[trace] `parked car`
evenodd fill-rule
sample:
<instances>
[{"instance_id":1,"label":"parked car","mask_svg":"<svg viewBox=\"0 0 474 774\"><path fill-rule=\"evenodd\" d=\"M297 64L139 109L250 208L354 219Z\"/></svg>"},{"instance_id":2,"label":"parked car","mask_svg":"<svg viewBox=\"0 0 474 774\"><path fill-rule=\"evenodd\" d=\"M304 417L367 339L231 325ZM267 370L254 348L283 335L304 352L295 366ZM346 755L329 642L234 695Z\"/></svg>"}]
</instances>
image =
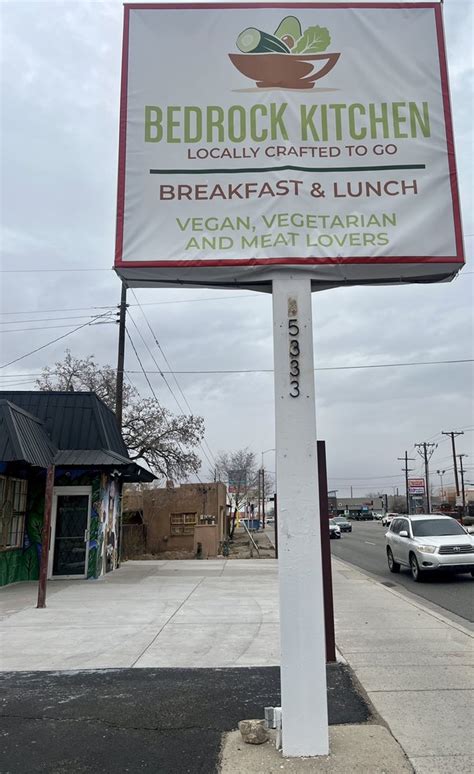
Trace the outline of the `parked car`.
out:
<instances>
[{"instance_id":1,"label":"parked car","mask_svg":"<svg viewBox=\"0 0 474 774\"><path fill-rule=\"evenodd\" d=\"M398 516L400 514L394 513L386 513L381 520L382 526L389 526L394 518Z\"/></svg>"},{"instance_id":2,"label":"parked car","mask_svg":"<svg viewBox=\"0 0 474 774\"><path fill-rule=\"evenodd\" d=\"M352 524L344 517L339 516L337 517L333 517L330 521L339 526L341 532L352 532Z\"/></svg>"},{"instance_id":3,"label":"parked car","mask_svg":"<svg viewBox=\"0 0 474 774\"><path fill-rule=\"evenodd\" d=\"M468 533L466 529L451 517L434 514L424 514L413 516L396 516L392 521L386 535L386 552L389 569L393 573L398 573L401 567L409 567L414 580L420 582L428 572L439 570L448 570L460 573L470 573L474 578L474 537Z\"/></svg>"},{"instance_id":4,"label":"parked car","mask_svg":"<svg viewBox=\"0 0 474 774\"><path fill-rule=\"evenodd\" d=\"M340 527L332 520L334 519L329 519L329 535L331 539L340 539L341 537L341 532Z\"/></svg>"}]
</instances>

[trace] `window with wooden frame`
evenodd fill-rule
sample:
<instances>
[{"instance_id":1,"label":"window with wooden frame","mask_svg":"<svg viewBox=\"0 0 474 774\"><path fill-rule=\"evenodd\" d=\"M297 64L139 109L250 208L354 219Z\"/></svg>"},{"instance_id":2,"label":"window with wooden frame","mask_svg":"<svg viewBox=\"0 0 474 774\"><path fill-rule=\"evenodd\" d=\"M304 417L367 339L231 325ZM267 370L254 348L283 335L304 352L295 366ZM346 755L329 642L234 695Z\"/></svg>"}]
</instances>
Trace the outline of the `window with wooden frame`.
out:
<instances>
[{"instance_id":1,"label":"window with wooden frame","mask_svg":"<svg viewBox=\"0 0 474 774\"><path fill-rule=\"evenodd\" d=\"M197 513L191 513L188 512L184 513L172 513L170 516L170 535L175 536L193 535L195 526L197 522Z\"/></svg>"},{"instance_id":2,"label":"window with wooden frame","mask_svg":"<svg viewBox=\"0 0 474 774\"><path fill-rule=\"evenodd\" d=\"M27 481L23 479L19 479L6 477L0 477L0 549L7 549L20 548L23 546L25 526L27 495Z\"/></svg>"}]
</instances>

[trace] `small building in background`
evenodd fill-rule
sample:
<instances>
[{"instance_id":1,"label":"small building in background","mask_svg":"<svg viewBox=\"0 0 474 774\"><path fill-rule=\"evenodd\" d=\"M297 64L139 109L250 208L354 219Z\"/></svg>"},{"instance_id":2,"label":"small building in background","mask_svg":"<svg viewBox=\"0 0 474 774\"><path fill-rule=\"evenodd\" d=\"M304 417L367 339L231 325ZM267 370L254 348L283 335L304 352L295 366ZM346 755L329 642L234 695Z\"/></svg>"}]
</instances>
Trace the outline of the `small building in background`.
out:
<instances>
[{"instance_id":1,"label":"small building in background","mask_svg":"<svg viewBox=\"0 0 474 774\"><path fill-rule=\"evenodd\" d=\"M150 487L126 487L123 494L124 528L124 552L128 556L127 541L129 532L131 541L136 532L133 528L133 524L138 525L140 516L142 520L144 540L143 553L156 555L166 552L175 552L184 554L205 556L216 556L220 549L227 533L226 485L219 482L198 484L193 483L176 486L169 484L164 488Z\"/></svg>"},{"instance_id":2,"label":"small building in background","mask_svg":"<svg viewBox=\"0 0 474 774\"><path fill-rule=\"evenodd\" d=\"M116 568L119 562L121 529L121 497L123 482L151 482L156 476L130 460L113 412L92 392L22 391L0 391L0 586L20 581L38 579L41 555L47 469L54 465L54 480L48 574L49 579L95 578Z\"/></svg>"}]
</instances>

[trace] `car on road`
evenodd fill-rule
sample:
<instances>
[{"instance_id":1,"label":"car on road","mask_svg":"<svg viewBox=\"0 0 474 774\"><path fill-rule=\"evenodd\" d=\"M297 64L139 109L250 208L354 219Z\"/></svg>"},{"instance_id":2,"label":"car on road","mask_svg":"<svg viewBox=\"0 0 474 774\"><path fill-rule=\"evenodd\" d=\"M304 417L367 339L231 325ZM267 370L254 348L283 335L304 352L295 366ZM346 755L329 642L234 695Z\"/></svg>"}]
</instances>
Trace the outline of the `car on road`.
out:
<instances>
[{"instance_id":1,"label":"car on road","mask_svg":"<svg viewBox=\"0 0 474 774\"><path fill-rule=\"evenodd\" d=\"M383 517L381 521L382 526L389 526L394 518L398 516L400 514L394 513L386 513Z\"/></svg>"},{"instance_id":2,"label":"car on road","mask_svg":"<svg viewBox=\"0 0 474 774\"><path fill-rule=\"evenodd\" d=\"M373 519L379 521L381 521L383 517L383 513L379 512L373 511Z\"/></svg>"},{"instance_id":3,"label":"car on road","mask_svg":"<svg viewBox=\"0 0 474 774\"><path fill-rule=\"evenodd\" d=\"M334 519L329 519L329 535L331 539L340 539L341 537L341 532L340 527L332 520Z\"/></svg>"},{"instance_id":4,"label":"car on road","mask_svg":"<svg viewBox=\"0 0 474 774\"><path fill-rule=\"evenodd\" d=\"M352 532L352 525L345 517L338 516L331 519L332 522L339 526L341 532Z\"/></svg>"},{"instance_id":5,"label":"car on road","mask_svg":"<svg viewBox=\"0 0 474 774\"><path fill-rule=\"evenodd\" d=\"M453 518L436 514L409 515L395 515L386 534L386 553L389 570L393 573L398 573L402 567L409 567L414 581L419 582L430 572L438 570L447 570L459 573L470 573L474 578L474 538Z\"/></svg>"},{"instance_id":6,"label":"car on road","mask_svg":"<svg viewBox=\"0 0 474 774\"><path fill-rule=\"evenodd\" d=\"M370 521L374 519L372 511L362 511L357 514L356 513L355 520L358 521Z\"/></svg>"}]
</instances>

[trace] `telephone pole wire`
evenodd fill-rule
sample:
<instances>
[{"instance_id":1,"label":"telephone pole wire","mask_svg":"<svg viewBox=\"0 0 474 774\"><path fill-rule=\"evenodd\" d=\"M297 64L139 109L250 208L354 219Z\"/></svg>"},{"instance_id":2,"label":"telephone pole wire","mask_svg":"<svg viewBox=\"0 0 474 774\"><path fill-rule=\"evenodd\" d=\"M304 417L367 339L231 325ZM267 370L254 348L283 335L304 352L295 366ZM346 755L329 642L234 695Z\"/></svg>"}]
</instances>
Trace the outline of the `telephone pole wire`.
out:
<instances>
[{"instance_id":1,"label":"telephone pole wire","mask_svg":"<svg viewBox=\"0 0 474 774\"><path fill-rule=\"evenodd\" d=\"M424 460L425 472L426 501L427 509L427 513L430 513L431 508L429 482L429 461L438 445L439 444L424 442L415 444L415 447L420 455Z\"/></svg>"},{"instance_id":2,"label":"telephone pole wire","mask_svg":"<svg viewBox=\"0 0 474 774\"><path fill-rule=\"evenodd\" d=\"M461 495L460 494L459 483L457 465L456 459L455 438L457 436L464 434L464 431L442 431L442 435L446 435L451 437L454 472L456 491L457 496Z\"/></svg>"},{"instance_id":3,"label":"telephone pole wire","mask_svg":"<svg viewBox=\"0 0 474 774\"><path fill-rule=\"evenodd\" d=\"M409 458L406 450L403 458L396 458L400 461L404 461L406 466L402 469L405 473L406 495L406 514L410 514L409 490L408 479L408 474L412 469L408 468L408 461L414 461L414 458Z\"/></svg>"}]
</instances>

